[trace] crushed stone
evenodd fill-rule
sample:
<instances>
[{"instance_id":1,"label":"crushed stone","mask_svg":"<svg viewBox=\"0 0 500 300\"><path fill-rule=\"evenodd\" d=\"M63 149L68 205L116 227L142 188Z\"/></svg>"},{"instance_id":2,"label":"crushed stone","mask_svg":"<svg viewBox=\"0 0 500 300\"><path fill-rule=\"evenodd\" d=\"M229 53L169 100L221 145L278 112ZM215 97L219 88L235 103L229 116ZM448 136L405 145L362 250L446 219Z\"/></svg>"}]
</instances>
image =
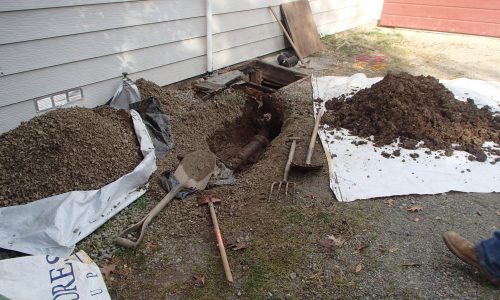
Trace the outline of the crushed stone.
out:
<instances>
[{"instance_id":1,"label":"crushed stone","mask_svg":"<svg viewBox=\"0 0 500 300\"><path fill-rule=\"evenodd\" d=\"M23 204L54 195L76 190L91 190L99 188L115 180L133 170L141 161L142 157L129 115L124 111L119 111L108 106L92 109L75 107L59 109L52 111L23 123L15 129L0 135L0 207Z\"/></svg>"}]
</instances>

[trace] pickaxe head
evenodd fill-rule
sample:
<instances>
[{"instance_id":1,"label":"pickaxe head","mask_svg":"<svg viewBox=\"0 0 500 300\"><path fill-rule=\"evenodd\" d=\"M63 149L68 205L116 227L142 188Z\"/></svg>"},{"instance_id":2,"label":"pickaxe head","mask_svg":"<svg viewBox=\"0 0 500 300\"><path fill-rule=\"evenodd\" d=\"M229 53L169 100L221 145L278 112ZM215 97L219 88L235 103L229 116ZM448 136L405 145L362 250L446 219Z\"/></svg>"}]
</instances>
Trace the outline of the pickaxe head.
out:
<instances>
[{"instance_id":1,"label":"pickaxe head","mask_svg":"<svg viewBox=\"0 0 500 300\"><path fill-rule=\"evenodd\" d=\"M210 203L214 204L222 201L214 195L208 194L204 194L206 195L199 195L197 199L198 205L202 205Z\"/></svg>"}]
</instances>

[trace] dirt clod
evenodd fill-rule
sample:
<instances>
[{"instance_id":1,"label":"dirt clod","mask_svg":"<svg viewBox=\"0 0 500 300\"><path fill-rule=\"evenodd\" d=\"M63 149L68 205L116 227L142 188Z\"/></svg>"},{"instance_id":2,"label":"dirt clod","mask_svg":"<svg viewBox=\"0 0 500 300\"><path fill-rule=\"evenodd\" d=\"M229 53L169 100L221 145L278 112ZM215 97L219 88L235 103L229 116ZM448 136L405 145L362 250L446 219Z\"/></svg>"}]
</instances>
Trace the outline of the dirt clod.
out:
<instances>
[{"instance_id":1,"label":"dirt clod","mask_svg":"<svg viewBox=\"0 0 500 300\"><path fill-rule=\"evenodd\" d=\"M74 190L90 190L99 188L113 181L134 169L137 164L141 161L142 157L129 115L123 111L118 111L108 106L95 109L79 108L58 109L24 123L18 127L0 136L0 201L0 206L7 206L27 203L31 201Z\"/></svg>"},{"instance_id":2,"label":"dirt clod","mask_svg":"<svg viewBox=\"0 0 500 300\"><path fill-rule=\"evenodd\" d=\"M453 94L433 77L429 76L414 76L407 73L387 74L384 79L369 88L361 90L352 97L344 101L345 96L328 101L326 105L328 117L324 120L331 120L330 125L348 129L354 135L362 137L374 136L376 146L392 144L399 136L401 147L408 149L416 149L418 141L424 141L423 146L434 150L449 150L453 144L460 144L458 150L468 151L474 160L485 161L487 157L481 147L485 141L500 143L500 122L493 115L489 107L477 108L471 98L466 102L456 100Z\"/></svg>"}]
</instances>

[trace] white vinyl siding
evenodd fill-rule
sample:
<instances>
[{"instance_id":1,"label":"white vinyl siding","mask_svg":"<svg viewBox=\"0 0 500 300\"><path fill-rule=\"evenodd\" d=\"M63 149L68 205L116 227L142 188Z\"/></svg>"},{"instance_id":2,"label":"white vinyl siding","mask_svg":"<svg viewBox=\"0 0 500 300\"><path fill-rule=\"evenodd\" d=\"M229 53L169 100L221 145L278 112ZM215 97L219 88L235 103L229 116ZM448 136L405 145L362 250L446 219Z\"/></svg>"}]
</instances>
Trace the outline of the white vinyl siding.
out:
<instances>
[{"instance_id":1,"label":"white vinyl siding","mask_svg":"<svg viewBox=\"0 0 500 300\"><path fill-rule=\"evenodd\" d=\"M150 0L144 1L120 0L0 0L0 133L8 130L37 114L33 99L65 90L82 87L84 99L72 105L91 107L105 103L114 93L122 73L127 71L132 79L144 78L165 85L206 73L206 41L205 0ZM278 12L278 5L288 0L240 0L213 0L213 66L217 69L280 50L285 47L284 37L278 25L268 10L269 5ZM310 0L311 6L320 34L329 34L355 27L370 22L375 16L372 7L383 0Z\"/></svg>"}]
</instances>

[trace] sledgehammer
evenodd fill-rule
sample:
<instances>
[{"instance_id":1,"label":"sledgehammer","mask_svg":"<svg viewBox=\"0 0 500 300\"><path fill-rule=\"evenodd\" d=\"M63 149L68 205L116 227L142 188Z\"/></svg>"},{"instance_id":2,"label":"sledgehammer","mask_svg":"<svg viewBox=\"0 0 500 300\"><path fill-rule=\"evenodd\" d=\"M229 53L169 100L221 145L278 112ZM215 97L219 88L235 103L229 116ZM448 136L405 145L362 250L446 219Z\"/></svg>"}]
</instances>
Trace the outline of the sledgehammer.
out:
<instances>
[{"instance_id":1,"label":"sledgehammer","mask_svg":"<svg viewBox=\"0 0 500 300\"><path fill-rule=\"evenodd\" d=\"M233 279L229 264L228 262L226 253L218 223L216 216L214 207L214 203L222 202L220 199L212 195L202 195L198 197L198 205L208 204L210 211L212 222L214 226L214 230L217 242L217 245L219 249L221 257L226 278L230 285L233 283Z\"/></svg>"}]
</instances>

